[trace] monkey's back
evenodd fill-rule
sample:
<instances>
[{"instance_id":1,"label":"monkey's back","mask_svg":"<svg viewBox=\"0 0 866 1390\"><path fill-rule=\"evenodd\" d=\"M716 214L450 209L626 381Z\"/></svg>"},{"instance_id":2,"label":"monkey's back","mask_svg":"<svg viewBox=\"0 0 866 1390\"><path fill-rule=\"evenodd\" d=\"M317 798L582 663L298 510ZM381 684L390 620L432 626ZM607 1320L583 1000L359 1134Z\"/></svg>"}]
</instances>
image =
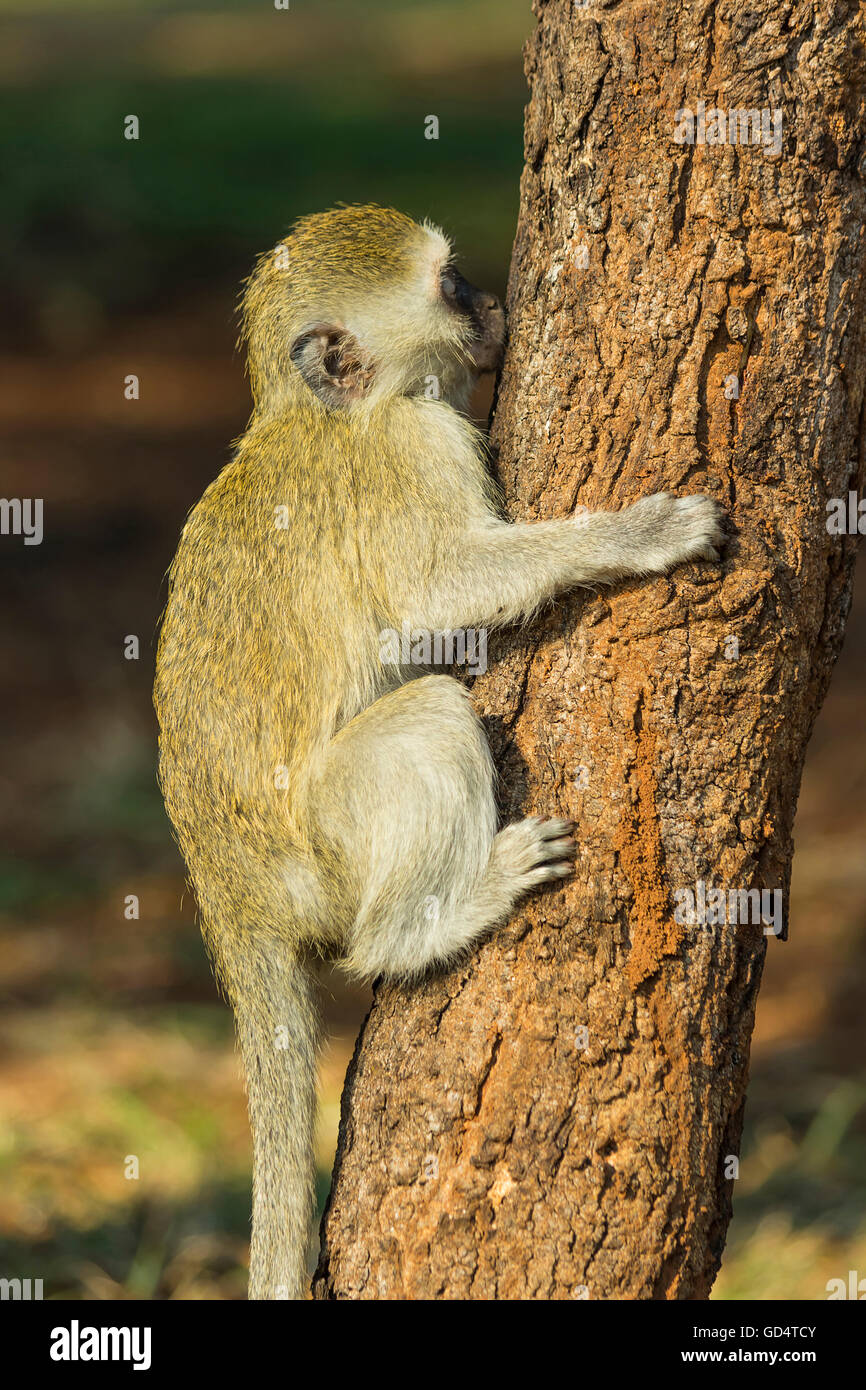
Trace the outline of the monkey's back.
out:
<instances>
[{"instance_id":1,"label":"monkey's back","mask_svg":"<svg viewBox=\"0 0 866 1390\"><path fill-rule=\"evenodd\" d=\"M305 809L308 781L333 734L395 681L379 660L382 627L400 626L400 592L409 573L421 577L442 559L454 517L467 507L456 466L453 412L403 402L360 420L314 405L253 421L233 457L190 513L173 563L157 658L154 700L160 727L160 777L165 801L204 910L208 894L231 895L261 880L262 909L273 900L274 877L281 873L275 847L304 849L307 839ZM479 467L467 437L468 468ZM437 446L437 426L446 432L443 447ZM477 491L474 473L465 486Z\"/></svg>"},{"instance_id":2,"label":"monkey's back","mask_svg":"<svg viewBox=\"0 0 866 1390\"><path fill-rule=\"evenodd\" d=\"M160 772L168 808L183 842L196 837L203 810L214 823L238 806L269 822L280 801L280 815L296 800L305 761L336 719L343 696L333 646L343 635L336 628L335 586L345 561L345 534L338 498L304 474L304 461L298 458L298 433L283 421L245 436L236 454L189 514L170 573L168 595L159 643L154 698L160 725ZM353 627L344 592L340 618L343 626Z\"/></svg>"}]
</instances>

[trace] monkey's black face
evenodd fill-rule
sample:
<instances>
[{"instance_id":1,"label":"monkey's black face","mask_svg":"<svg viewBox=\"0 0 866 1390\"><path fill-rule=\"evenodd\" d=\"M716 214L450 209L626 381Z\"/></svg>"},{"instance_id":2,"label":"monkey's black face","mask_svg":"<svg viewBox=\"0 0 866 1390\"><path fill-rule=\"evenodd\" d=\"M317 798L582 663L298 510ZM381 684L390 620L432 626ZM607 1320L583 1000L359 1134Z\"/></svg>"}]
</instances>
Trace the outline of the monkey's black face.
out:
<instances>
[{"instance_id":1,"label":"monkey's black face","mask_svg":"<svg viewBox=\"0 0 866 1390\"><path fill-rule=\"evenodd\" d=\"M440 283L442 298L450 310L464 317L470 327L472 336L468 344L469 355L475 368L479 373L496 370L502 358L505 333L505 318L502 306L495 296L472 285L453 266L447 266L442 272Z\"/></svg>"}]
</instances>

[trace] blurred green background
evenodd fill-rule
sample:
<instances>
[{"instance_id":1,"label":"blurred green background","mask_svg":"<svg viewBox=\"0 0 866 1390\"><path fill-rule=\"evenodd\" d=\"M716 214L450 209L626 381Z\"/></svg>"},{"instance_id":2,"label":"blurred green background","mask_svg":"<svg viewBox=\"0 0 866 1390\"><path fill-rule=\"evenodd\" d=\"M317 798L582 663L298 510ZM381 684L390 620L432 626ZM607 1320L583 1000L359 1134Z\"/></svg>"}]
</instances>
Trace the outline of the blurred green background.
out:
<instances>
[{"instance_id":1,"label":"blurred green background","mask_svg":"<svg viewBox=\"0 0 866 1390\"><path fill-rule=\"evenodd\" d=\"M45 498L45 542L33 548L6 538L1 548L0 723L0 1276L43 1278L47 1297L242 1298L249 1206L249 1137L229 1015L216 996L154 779L155 730L150 701L155 630L168 566L185 513L226 459L250 409L242 362L235 352L237 292L256 252L273 243L296 215L342 201L382 201L437 221L454 237L470 277L502 293L517 213L525 90L520 47L534 24L527 0L351 4L296 0L283 12L264 0L180 3L0 1L0 187L0 422L3 495ZM847 646L811 749L798 819L790 943L771 943L759 1011L736 1210L716 1297L824 1298L826 1280L866 1266L866 1048L860 1002L866 982L866 753L863 736L866 623L856 603ZM335 979L326 994L330 1042L322 1063L320 1190L326 1193L343 1076L367 999ZM124 400L124 377L140 376L141 400ZM140 140L122 138L126 115L140 117ZM126 635L139 635L141 659L124 660ZM426 115L439 116L440 140L424 139ZM123 915L129 894L139 897L139 919ZM129 1154L138 1157L139 1178L126 1178Z\"/></svg>"}]
</instances>

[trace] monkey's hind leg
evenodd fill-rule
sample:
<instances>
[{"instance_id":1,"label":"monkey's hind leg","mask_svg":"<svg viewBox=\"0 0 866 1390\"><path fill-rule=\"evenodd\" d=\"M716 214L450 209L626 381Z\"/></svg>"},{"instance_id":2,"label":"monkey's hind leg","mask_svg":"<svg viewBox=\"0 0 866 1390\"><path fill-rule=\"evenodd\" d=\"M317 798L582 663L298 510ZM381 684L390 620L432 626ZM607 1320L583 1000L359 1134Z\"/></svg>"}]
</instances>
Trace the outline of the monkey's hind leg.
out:
<instances>
[{"instance_id":1,"label":"monkey's hind leg","mask_svg":"<svg viewBox=\"0 0 866 1390\"><path fill-rule=\"evenodd\" d=\"M497 835L492 763L484 734L463 687L451 678L432 676L416 680L384 696L357 717L332 740L311 804L321 831L347 860L358 888L357 910L345 944L344 964L350 972L370 979L378 974L407 978L458 956L484 932L505 918L519 897L538 883L566 876L574 850L567 822L531 819L508 827Z\"/></svg>"}]
</instances>

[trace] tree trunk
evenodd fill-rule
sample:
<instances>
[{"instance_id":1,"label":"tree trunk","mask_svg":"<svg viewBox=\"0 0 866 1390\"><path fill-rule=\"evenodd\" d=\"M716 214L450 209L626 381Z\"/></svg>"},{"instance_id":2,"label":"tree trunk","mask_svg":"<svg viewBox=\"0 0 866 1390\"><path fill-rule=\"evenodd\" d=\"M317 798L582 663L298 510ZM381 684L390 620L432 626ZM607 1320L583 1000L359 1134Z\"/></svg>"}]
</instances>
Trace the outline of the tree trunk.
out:
<instances>
[{"instance_id":1,"label":"tree trunk","mask_svg":"<svg viewBox=\"0 0 866 1390\"><path fill-rule=\"evenodd\" d=\"M806 744L841 643L850 597L854 540L828 530L828 500L847 498L863 473L864 315L864 25L853 0L597 4L542 0L526 63L531 85L520 215L509 285L510 341L492 433L499 472L513 519L561 517L578 505L614 509L657 490L712 493L727 508L730 536L721 568L704 563L602 593L568 597L525 632L496 639L494 668L474 686L503 778L503 814L560 814L577 821L580 852L573 882L539 894L464 967L412 989L379 987L347 1078L337 1161L314 1292L318 1298L706 1298L719 1266L731 1209L751 1034L768 930L740 890L765 889L764 916L771 919L780 889L786 917L795 807ZM731 108L766 112L759 144L731 143ZM701 884L726 893L702 914Z\"/></svg>"}]
</instances>

